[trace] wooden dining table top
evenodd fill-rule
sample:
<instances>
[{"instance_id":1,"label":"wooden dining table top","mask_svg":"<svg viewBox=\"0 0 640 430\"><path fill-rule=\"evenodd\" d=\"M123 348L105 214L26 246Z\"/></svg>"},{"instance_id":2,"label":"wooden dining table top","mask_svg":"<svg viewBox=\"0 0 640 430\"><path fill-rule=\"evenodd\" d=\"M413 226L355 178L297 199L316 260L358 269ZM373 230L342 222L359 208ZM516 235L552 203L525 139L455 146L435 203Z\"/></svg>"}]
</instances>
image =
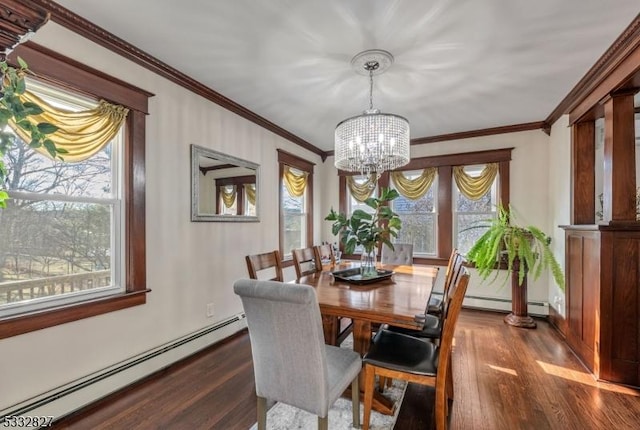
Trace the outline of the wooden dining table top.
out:
<instances>
[{"instance_id":1,"label":"wooden dining table top","mask_svg":"<svg viewBox=\"0 0 640 430\"><path fill-rule=\"evenodd\" d=\"M351 268L358 265L350 262L346 262L333 266L324 266L322 271L302 277L293 282L310 285L315 288L320 308L322 314L346 317L372 323L386 323L407 328L420 329L422 324L415 316L425 314L426 306L432 291L438 272L438 268L433 266L415 265L410 266L378 265L379 269L390 270L394 272L391 278L361 285L339 280L332 275L333 271Z\"/></svg>"}]
</instances>

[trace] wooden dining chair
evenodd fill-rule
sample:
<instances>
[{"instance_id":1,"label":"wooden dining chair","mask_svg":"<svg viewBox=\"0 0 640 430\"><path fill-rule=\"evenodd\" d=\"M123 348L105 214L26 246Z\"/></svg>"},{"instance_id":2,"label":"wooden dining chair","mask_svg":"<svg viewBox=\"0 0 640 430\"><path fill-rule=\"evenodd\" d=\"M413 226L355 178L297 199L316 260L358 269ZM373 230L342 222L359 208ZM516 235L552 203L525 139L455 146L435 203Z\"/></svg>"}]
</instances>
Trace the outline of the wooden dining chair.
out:
<instances>
[{"instance_id":1,"label":"wooden dining chair","mask_svg":"<svg viewBox=\"0 0 640 430\"><path fill-rule=\"evenodd\" d=\"M293 260L297 278L317 272L322 271L322 264L318 254L317 254L312 246L307 248L295 249L292 252Z\"/></svg>"},{"instance_id":2,"label":"wooden dining chair","mask_svg":"<svg viewBox=\"0 0 640 430\"><path fill-rule=\"evenodd\" d=\"M411 382L435 387L435 398L434 413L437 430L445 430L448 426L448 400L453 398L453 381L451 364L453 337L465 294L468 286L469 276L467 269L463 267L457 282L451 289L448 302L441 341L439 345L407 335L387 330L382 330L376 342L372 344L367 354L363 357L364 369L364 407L363 430L368 430L376 376L405 380Z\"/></svg>"},{"instance_id":3,"label":"wooden dining chair","mask_svg":"<svg viewBox=\"0 0 640 430\"><path fill-rule=\"evenodd\" d=\"M304 248L300 249L294 249L292 252L297 279L307 275L322 271L322 265L320 257L321 254L313 248ZM340 345L348 336L353 330L353 324L351 319L342 317L329 316L325 315L323 318L323 323L326 327L327 337L326 341L330 344Z\"/></svg>"},{"instance_id":4,"label":"wooden dining chair","mask_svg":"<svg viewBox=\"0 0 640 430\"><path fill-rule=\"evenodd\" d=\"M331 264L331 265L335 265L336 261L334 252L333 251L333 246L329 244L325 244L323 245L319 245L314 247L314 251L315 251L318 259L322 262L327 262Z\"/></svg>"},{"instance_id":5,"label":"wooden dining chair","mask_svg":"<svg viewBox=\"0 0 640 430\"><path fill-rule=\"evenodd\" d=\"M427 314L438 315L442 314L443 301L446 297L448 293L448 288L457 281L451 277L458 276L456 270L462 263L463 256L454 248L449 259L447 268L445 274L445 278L442 299L435 297L430 297L427 309Z\"/></svg>"},{"instance_id":6,"label":"wooden dining chair","mask_svg":"<svg viewBox=\"0 0 640 430\"><path fill-rule=\"evenodd\" d=\"M246 260L249 276L252 279L258 279L258 272L273 268L275 276L269 280L280 281L284 281L282 265L279 250L274 250L274 251L246 256Z\"/></svg>"},{"instance_id":7,"label":"wooden dining chair","mask_svg":"<svg viewBox=\"0 0 640 430\"><path fill-rule=\"evenodd\" d=\"M435 315L427 313L420 317L416 316L417 319L423 319L423 326L421 330L415 330L389 325L383 327L388 330L420 338L433 340L434 342L439 343L441 339L445 316L446 316L450 302L449 297L452 285L456 284L463 271L465 259L458 253L452 256L452 262L445 277L444 293L442 302L439 313ZM374 342L377 340L374 337Z\"/></svg>"}]
</instances>

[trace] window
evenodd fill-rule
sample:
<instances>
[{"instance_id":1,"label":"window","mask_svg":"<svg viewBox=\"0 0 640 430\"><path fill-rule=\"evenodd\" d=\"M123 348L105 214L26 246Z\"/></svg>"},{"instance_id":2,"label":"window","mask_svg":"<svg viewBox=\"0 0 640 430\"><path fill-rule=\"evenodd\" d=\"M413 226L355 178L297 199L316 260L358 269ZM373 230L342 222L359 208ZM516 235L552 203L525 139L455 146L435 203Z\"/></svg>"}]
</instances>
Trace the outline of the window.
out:
<instances>
[{"instance_id":1,"label":"window","mask_svg":"<svg viewBox=\"0 0 640 430\"><path fill-rule=\"evenodd\" d=\"M54 161L23 144L16 145L5 154L5 164L10 174L7 190L11 199L5 209L0 212L0 285L0 317L94 298L124 291L121 272L123 224L121 180L122 131L115 138L96 154L85 160L74 163ZM26 88L54 107L73 112L95 108L98 102L29 80Z\"/></svg>"},{"instance_id":2,"label":"window","mask_svg":"<svg viewBox=\"0 0 640 430\"><path fill-rule=\"evenodd\" d=\"M280 252L284 260L292 260L292 250L313 246L312 228L313 174L313 164L278 149L280 170Z\"/></svg>"},{"instance_id":3,"label":"window","mask_svg":"<svg viewBox=\"0 0 640 430\"><path fill-rule=\"evenodd\" d=\"M471 199L462 192L454 181L453 187L454 213L454 231L455 245L460 252L464 255L468 252L475 241L487 230L478 226L479 222L496 217L497 193L497 185L499 178L496 176L489 188L483 195L476 199ZM481 175L485 167L484 165L476 165L474 166L464 166L463 170L468 175L472 177L477 177Z\"/></svg>"},{"instance_id":4,"label":"window","mask_svg":"<svg viewBox=\"0 0 640 430\"><path fill-rule=\"evenodd\" d=\"M398 215L402 222L402 228L398 236L392 242L414 244L414 256L434 256L436 252L437 228L437 200L436 202L437 178L431 184L427 192L423 195L414 199L407 197L405 193L392 181L392 185L400 194L401 196L391 202L391 207ZM419 179L424 171L404 171L402 173L405 178L411 181Z\"/></svg>"},{"instance_id":5,"label":"window","mask_svg":"<svg viewBox=\"0 0 640 430\"><path fill-rule=\"evenodd\" d=\"M238 215L238 202L237 195L236 186L230 185L224 185L219 187L220 200L218 204L220 208L219 213L225 215Z\"/></svg>"},{"instance_id":6,"label":"window","mask_svg":"<svg viewBox=\"0 0 640 430\"><path fill-rule=\"evenodd\" d=\"M4 259L1 263L2 283L13 282L12 287L0 286L0 327L0 338L7 337L144 303L146 298L144 176L145 118L150 94L103 74L37 45L27 44L18 47L9 58L22 57L42 82L35 90L50 102L73 109L84 109L101 98L129 109L125 122L118 137L86 161L75 163L52 162L21 145L7 155L10 172L11 211L0 211ZM55 286L47 284L52 276L59 279ZM4 241L5 234L12 239Z\"/></svg>"},{"instance_id":7,"label":"window","mask_svg":"<svg viewBox=\"0 0 640 430\"><path fill-rule=\"evenodd\" d=\"M394 210L404 223L396 242L414 243L415 263L445 265L454 247L459 247L465 253L472 242L481 234L481 229L463 230L475 220L495 216L495 204L509 205L509 164L512 148L417 158L413 158L403 171L384 172L378 180L378 187L394 187L402 195L391 203ZM455 178L457 170L462 169L467 176L475 177L487 164L492 164L496 175L490 182L490 190L483 192L478 201L466 197L458 190ZM413 200L403 195L393 176L400 172L408 182L414 180L421 175L433 177L426 193ZM340 179L339 184L340 212L350 214L357 204L351 196L349 188L349 175L339 171ZM362 182L363 178L355 181Z\"/></svg>"}]
</instances>

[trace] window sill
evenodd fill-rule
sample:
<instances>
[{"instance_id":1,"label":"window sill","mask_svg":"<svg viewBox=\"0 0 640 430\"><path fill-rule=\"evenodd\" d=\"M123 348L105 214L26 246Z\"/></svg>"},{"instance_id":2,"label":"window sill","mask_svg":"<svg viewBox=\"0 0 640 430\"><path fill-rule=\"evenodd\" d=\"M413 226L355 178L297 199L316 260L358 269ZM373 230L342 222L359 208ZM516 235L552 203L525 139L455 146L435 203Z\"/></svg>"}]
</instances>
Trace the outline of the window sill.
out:
<instances>
[{"instance_id":1,"label":"window sill","mask_svg":"<svg viewBox=\"0 0 640 430\"><path fill-rule=\"evenodd\" d=\"M146 294L152 290L144 290L121 294L117 295L81 303L63 306L46 310L29 313L0 319L0 339L6 338L74 321L139 305L146 303Z\"/></svg>"}]
</instances>

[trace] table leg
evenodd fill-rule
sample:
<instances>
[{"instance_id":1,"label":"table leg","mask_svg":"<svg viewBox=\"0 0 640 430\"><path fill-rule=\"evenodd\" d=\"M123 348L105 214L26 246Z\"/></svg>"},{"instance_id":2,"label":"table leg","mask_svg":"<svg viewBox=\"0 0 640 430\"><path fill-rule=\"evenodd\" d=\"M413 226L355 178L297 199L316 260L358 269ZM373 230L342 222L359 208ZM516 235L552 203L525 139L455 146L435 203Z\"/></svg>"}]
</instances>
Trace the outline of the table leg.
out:
<instances>
[{"instance_id":1,"label":"table leg","mask_svg":"<svg viewBox=\"0 0 640 430\"><path fill-rule=\"evenodd\" d=\"M324 315L323 313L322 317L323 329L325 341L326 344L331 345L337 346L338 328L338 317L330 315Z\"/></svg>"},{"instance_id":2,"label":"table leg","mask_svg":"<svg viewBox=\"0 0 640 430\"><path fill-rule=\"evenodd\" d=\"M354 326L353 331L353 349L358 352L362 356L368 351L371 341L371 322L353 319ZM393 402L385 397L379 391L374 391L374 395L372 409L384 414L389 415L393 415L396 406ZM360 398L364 400L364 371L361 371L359 380L360 384Z\"/></svg>"}]
</instances>

